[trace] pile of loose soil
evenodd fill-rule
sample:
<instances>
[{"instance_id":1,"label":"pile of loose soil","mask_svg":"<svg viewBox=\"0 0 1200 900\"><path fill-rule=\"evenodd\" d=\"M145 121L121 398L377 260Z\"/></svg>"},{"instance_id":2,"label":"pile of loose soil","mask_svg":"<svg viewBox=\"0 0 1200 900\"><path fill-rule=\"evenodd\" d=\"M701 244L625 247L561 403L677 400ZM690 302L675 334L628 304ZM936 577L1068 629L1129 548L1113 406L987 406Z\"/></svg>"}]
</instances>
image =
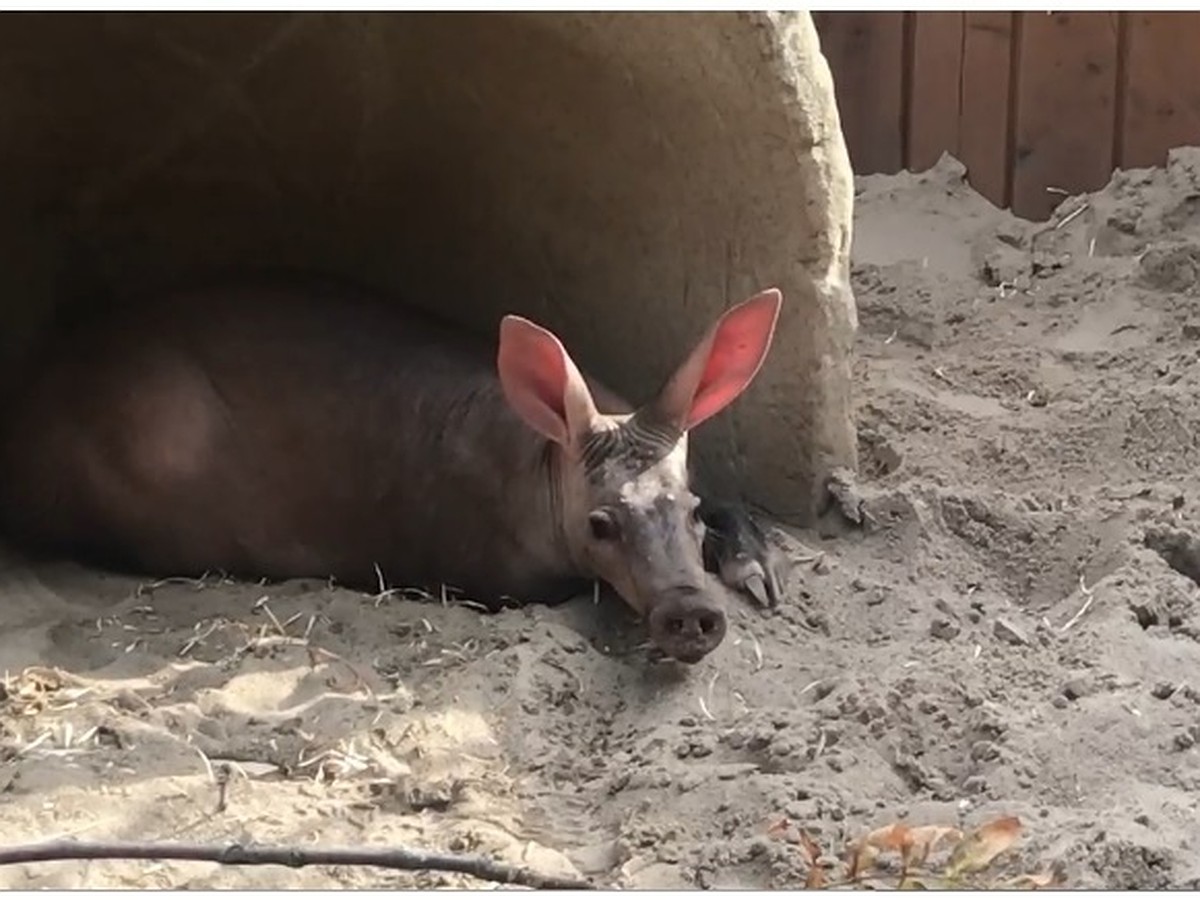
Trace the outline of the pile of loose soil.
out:
<instances>
[{"instance_id":1,"label":"pile of loose soil","mask_svg":"<svg viewBox=\"0 0 1200 900\"><path fill-rule=\"evenodd\" d=\"M1008 813L1025 823L1012 872L1059 862L1077 887L1160 888L1199 885L1200 639L1196 581L1200 574L1200 151L1177 151L1165 168L1118 173L1102 192L1065 200L1049 224L1021 222L978 197L950 158L926 174L860 179L854 276L861 323L856 369L863 528L832 516L816 530L784 536L795 563L787 599L775 614L736 608L725 645L693 669L652 660L638 625L616 600L590 598L490 616L439 600L365 596L312 581L263 586L215 580L149 584L66 565L33 568L8 558L0 571L0 667L8 676L0 703L0 844L54 837L412 846L470 851L625 887L781 887L802 884L806 866L797 848L766 836L782 814L834 851L869 828L894 822L972 825ZM101 861L0 867L2 887L386 887L473 884L466 877L347 868L223 868L214 864ZM217 812L218 773L230 771L225 810Z\"/></svg>"}]
</instances>

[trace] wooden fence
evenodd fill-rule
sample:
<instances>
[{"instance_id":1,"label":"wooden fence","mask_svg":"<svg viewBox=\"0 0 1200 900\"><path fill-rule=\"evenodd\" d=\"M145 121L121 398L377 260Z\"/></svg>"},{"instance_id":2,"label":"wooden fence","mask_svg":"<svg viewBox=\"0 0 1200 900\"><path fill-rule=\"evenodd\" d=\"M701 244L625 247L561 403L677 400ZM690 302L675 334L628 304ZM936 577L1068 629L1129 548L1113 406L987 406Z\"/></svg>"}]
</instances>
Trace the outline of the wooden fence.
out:
<instances>
[{"instance_id":1,"label":"wooden fence","mask_svg":"<svg viewBox=\"0 0 1200 900\"><path fill-rule=\"evenodd\" d=\"M1045 219L1063 196L1054 189L1075 193L1103 187L1114 169L1161 165L1171 147L1200 144L1200 12L1109 13L899 12L819 12L813 14L835 81L843 127L856 172L863 174L927 169L947 150L966 164L971 185L995 203L1028 218Z\"/></svg>"}]
</instances>

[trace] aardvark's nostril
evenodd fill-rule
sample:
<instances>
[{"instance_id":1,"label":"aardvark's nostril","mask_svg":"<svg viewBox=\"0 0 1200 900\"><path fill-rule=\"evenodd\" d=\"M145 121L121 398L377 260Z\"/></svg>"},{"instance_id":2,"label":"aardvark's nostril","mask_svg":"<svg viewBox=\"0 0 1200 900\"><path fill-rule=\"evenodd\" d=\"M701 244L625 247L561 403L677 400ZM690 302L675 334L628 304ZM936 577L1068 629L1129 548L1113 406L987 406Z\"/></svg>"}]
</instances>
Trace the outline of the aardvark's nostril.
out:
<instances>
[{"instance_id":1,"label":"aardvark's nostril","mask_svg":"<svg viewBox=\"0 0 1200 900\"><path fill-rule=\"evenodd\" d=\"M722 623L722 617L719 612L711 611L703 611L669 616L664 623L666 632L674 636L685 635L694 637L701 635L711 635L719 631Z\"/></svg>"}]
</instances>

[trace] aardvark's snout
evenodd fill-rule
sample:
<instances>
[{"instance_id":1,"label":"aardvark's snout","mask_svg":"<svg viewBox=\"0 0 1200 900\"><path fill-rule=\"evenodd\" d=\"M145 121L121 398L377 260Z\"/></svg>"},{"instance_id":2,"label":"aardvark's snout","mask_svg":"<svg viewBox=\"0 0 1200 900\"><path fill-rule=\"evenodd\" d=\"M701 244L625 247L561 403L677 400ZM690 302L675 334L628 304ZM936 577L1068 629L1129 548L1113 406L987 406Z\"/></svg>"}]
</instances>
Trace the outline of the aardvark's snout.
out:
<instances>
[{"instance_id":1,"label":"aardvark's snout","mask_svg":"<svg viewBox=\"0 0 1200 900\"><path fill-rule=\"evenodd\" d=\"M649 635L656 645L669 656L689 664L696 663L718 646L725 636L727 625L725 613L722 604L710 595L695 588L687 587L667 591L653 604L648 620Z\"/></svg>"}]
</instances>

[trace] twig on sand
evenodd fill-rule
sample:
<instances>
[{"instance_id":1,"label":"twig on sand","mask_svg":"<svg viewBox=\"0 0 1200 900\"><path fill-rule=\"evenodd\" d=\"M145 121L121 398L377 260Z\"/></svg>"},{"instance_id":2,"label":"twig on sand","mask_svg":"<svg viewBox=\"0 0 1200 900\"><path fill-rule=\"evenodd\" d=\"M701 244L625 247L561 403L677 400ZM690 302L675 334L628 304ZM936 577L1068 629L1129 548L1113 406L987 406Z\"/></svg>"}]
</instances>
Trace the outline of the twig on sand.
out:
<instances>
[{"instance_id":1,"label":"twig on sand","mask_svg":"<svg viewBox=\"0 0 1200 900\"><path fill-rule=\"evenodd\" d=\"M444 853L432 853L401 847L376 848L344 847L319 848L230 844L103 842L58 840L20 846L0 847L0 865L48 861L111 859L182 860L215 862L225 865L278 865L296 868L313 865L365 865L389 869L457 872L488 881L544 889L594 889L594 885L582 879L541 874L524 867L515 867L483 857Z\"/></svg>"},{"instance_id":2,"label":"twig on sand","mask_svg":"<svg viewBox=\"0 0 1200 900\"><path fill-rule=\"evenodd\" d=\"M1076 624L1088 610L1092 604L1094 599L1094 588L1089 588L1085 585L1083 572L1081 572L1079 578L1079 588L1086 598L1084 603L1071 619L1066 622L1060 629L1060 633L1064 633Z\"/></svg>"},{"instance_id":3,"label":"twig on sand","mask_svg":"<svg viewBox=\"0 0 1200 900\"><path fill-rule=\"evenodd\" d=\"M214 812L218 814L226 811L228 807L228 788L232 773L232 768L228 762L222 762L216 771L217 800Z\"/></svg>"}]
</instances>

